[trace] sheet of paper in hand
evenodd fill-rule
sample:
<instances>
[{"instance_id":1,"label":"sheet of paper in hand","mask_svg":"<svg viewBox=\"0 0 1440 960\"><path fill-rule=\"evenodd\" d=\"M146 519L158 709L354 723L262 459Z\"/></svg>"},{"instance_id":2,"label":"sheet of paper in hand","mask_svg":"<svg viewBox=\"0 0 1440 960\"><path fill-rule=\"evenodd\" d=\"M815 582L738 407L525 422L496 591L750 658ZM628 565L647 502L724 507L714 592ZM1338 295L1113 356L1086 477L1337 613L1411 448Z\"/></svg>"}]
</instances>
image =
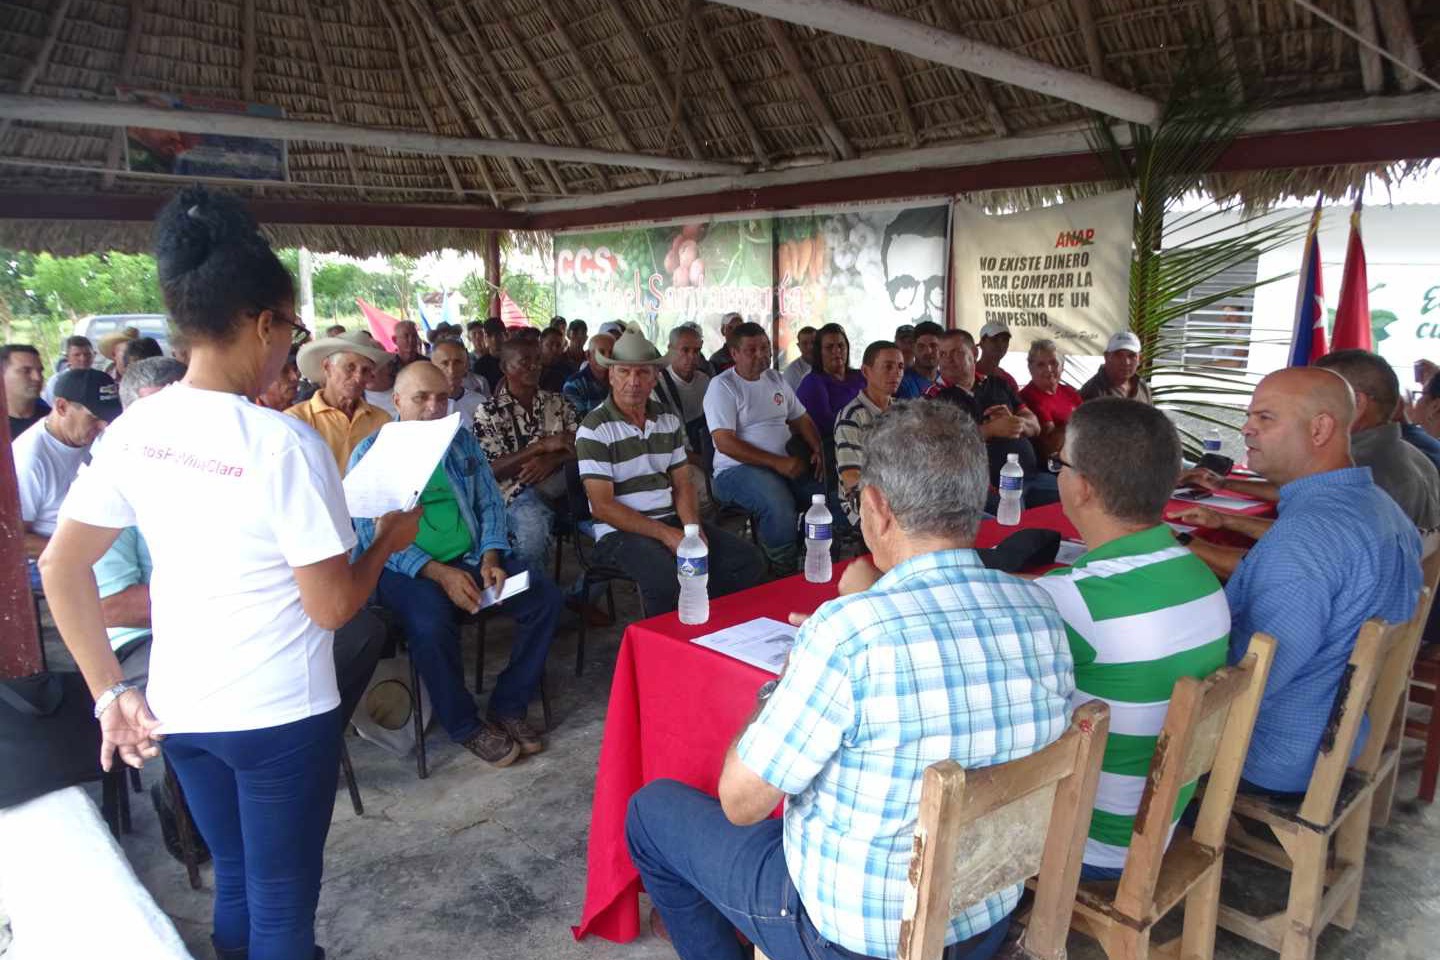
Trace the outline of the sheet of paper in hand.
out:
<instances>
[{"instance_id":1,"label":"sheet of paper in hand","mask_svg":"<svg viewBox=\"0 0 1440 960\"><path fill-rule=\"evenodd\" d=\"M486 588L481 592L480 609L484 609L493 605L504 601L528 589L530 574L528 570L507 577L498 596L493 587Z\"/></svg>"},{"instance_id":2,"label":"sheet of paper in hand","mask_svg":"<svg viewBox=\"0 0 1440 960\"><path fill-rule=\"evenodd\" d=\"M382 427L371 447L344 479L343 484L348 509L352 518L374 518L395 510L407 510L414 506L459 428L461 415L454 413L440 420L393 422Z\"/></svg>"},{"instance_id":3,"label":"sheet of paper in hand","mask_svg":"<svg viewBox=\"0 0 1440 960\"><path fill-rule=\"evenodd\" d=\"M695 638L693 642L774 674L778 675L783 669L796 636L797 628L770 618L762 617Z\"/></svg>"}]
</instances>

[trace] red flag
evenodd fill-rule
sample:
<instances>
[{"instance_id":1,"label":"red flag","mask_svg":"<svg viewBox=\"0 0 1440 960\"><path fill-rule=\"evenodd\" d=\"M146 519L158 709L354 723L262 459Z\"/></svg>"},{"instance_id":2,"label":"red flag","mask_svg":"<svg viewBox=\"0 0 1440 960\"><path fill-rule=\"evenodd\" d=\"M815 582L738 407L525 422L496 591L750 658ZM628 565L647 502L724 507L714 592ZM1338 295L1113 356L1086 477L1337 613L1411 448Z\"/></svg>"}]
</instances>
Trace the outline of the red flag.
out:
<instances>
[{"instance_id":1,"label":"red flag","mask_svg":"<svg viewBox=\"0 0 1440 960\"><path fill-rule=\"evenodd\" d=\"M399 320L381 311L361 298L356 297L356 302L365 318L372 334L380 343L386 351L394 352L395 348L394 339L394 329Z\"/></svg>"},{"instance_id":2,"label":"red flag","mask_svg":"<svg viewBox=\"0 0 1440 960\"><path fill-rule=\"evenodd\" d=\"M1331 336L1331 350L1355 349L1372 350L1372 343L1366 262L1360 226L1361 203L1357 198L1351 218L1351 227L1338 305Z\"/></svg>"},{"instance_id":3,"label":"red flag","mask_svg":"<svg viewBox=\"0 0 1440 960\"><path fill-rule=\"evenodd\" d=\"M531 326L531 322L523 310L507 293L501 290L501 318L507 327L526 327Z\"/></svg>"}]
</instances>

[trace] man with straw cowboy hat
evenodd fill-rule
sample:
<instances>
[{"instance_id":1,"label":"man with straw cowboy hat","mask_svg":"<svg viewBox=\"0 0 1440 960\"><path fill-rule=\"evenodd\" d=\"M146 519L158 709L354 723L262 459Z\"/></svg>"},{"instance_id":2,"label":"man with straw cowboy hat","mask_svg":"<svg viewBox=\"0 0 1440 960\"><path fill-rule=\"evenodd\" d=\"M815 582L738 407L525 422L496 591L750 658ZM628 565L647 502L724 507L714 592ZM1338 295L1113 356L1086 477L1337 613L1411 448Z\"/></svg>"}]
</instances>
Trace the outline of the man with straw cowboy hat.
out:
<instances>
[{"instance_id":1,"label":"man with straw cowboy hat","mask_svg":"<svg viewBox=\"0 0 1440 960\"><path fill-rule=\"evenodd\" d=\"M709 592L715 597L755 585L761 576L763 560L757 548L712 524L702 522L695 488L687 468L684 425L679 416L652 399L659 369L667 361L636 324L626 324L609 355L598 355L593 359L609 371L610 395L584 418L576 437L576 454L595 525L595 562L618 568L638 584L646 617L677 609L679 586L674 563L684 524L700 524L709 548Z\"/></svg>"},{"instance_id":2,"label":"man with straw cowboy hat","mask_svg":"<svg viewBox=\"0 0 1440 960\"><path fill-rule=\"evenodd\" d=\"M319 339L306 344L299 350L297 362L302 377L321 386L309 400L286 409L285 413L308 424L317 431L329 447L343 476L351 454L359 442L374 433L391 420L390 414L365 401L365 385L376 365L389 362L392 357L369 332L361 330Z\"/></svg>"}]
</instances>

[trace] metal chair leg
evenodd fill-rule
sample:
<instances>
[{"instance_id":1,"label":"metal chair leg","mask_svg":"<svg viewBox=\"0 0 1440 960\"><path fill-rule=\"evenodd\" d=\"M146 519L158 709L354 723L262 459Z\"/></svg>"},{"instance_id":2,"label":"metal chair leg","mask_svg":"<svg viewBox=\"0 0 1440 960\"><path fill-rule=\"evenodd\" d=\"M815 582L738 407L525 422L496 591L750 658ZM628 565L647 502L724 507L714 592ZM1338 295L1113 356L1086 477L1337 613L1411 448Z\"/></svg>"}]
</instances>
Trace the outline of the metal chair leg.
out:
<instances>
[{"instance_id":1,"label":"metal chair leg","mask_svg":"<svg viewBox=\"0 0 1440 960\"><path fill-rule=\"evenodd\" d=\"M143 787L140 769L133 768L128 768L130 785L134 793L138 794L143 792Z\"/></svg>"},{"instance_id":2,"label":"metal chair leg","mask_svg":"<svg viewBox=\"0 0 1440 960\"><path fill-rule=\"evenodd\" d=\"M584 654L588 628L586 610L583 605L578 620L577 644L575 672L576 677L582 676L584 667ZM586 598L587 604L591 586L587 578L582 583L583 591L582 596Z\"/></svg>"},{"instance_id":3,"label":"metal chair leg","mask_svg":"<svg viewBox=\"0 0 1440 960\"><path fill-rule=\"evenodd\" d=\"M410 669L412 712L416 741L416 760L418 777L425 780L428 776L428 769L423 718L423 689L413 655L410 659Z\"/></svg>"},{"instance_id":4,"label":"metal chair leg","mask_svg":"<svg viewBox=\"0 0 1440 960\"><path fill-rule=\"evenodd\" d=\"M102 775L101 782L102 790L101 809L102 817L105 821L113 837L118 840L120 836L121 829L118 795L124 794L124 789L118 782L120 773L117 769Z\"/></svg>"},{"instance_id":5,"label":"metal chair leg","mask_svg":"<svg viewBox=\"0 0 1440 960\"><path fill-rule=\"evenodd\" d=\"M487 634L487 625L488 617L481 617L477 623L477 644L474 691L478 695L482 692Z\"/></svg>"},{"instance_id":6,"label":"metal chair leg","mask_svg":"<svg viewBox=\"0 0 1440 960\"><path fill-rule=\"evenodd\" d=\"M340 764L345 779L353 809L357 816L363 816L364 808L343 732L342 731L340 749Z\"/></svg>"},{"instance_id":7,"label":"metal chair leg","mask_svg":"<svg viewBox=\"0 0 1440 960\"><path fill-rule=\"evenodd\" d=\"M194 826L181 788L172 770L166 765L165 786L175 818L179 843L190 886L198 891L201 887L198 852L196 848Z\"/></svg>"},{"instance_id":8,"label":"metal chair leg","mask_svg":"<svg viewBox=\"0 0 1440 960\"><path fill-rule=\"evenodd\" d=\"M546 733L550 732L553 728L551 705L549 694L549 687L548 678L543 674L540 683L540 692L542 707L542 711Z\"/></svg>"},{"instance_id":9,"label":"metal chair leg","mask_svg":"<svg viewBox=\"0 0 1440 960\"><path fill-rule=\"evenodd\" d=\"M126 769L132 770L135 768L123 768L116 772L115 783L115 792L118 810L119 829L122 834L128 834L132 833L130 797L128 787L128 779L124 771Z\"/></svg>"}]
</instances>

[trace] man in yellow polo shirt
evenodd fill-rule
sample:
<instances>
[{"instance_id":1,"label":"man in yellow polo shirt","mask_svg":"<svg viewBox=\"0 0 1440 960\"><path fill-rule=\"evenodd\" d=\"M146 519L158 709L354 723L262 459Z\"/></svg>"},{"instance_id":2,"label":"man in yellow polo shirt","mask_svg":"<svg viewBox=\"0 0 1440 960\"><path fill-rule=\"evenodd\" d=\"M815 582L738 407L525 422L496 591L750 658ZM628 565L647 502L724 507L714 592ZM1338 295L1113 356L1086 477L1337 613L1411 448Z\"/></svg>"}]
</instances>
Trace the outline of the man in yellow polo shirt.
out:
<instances>
[{"instance_id":1,"label":"man in yellow polo shirt","mask_svg":"<svg viewBox=\"0 0 1440 960\"><path fill-rule=\"evenodd\" d=\"M360 442L391 420L389 413L365 401L365 385L376 365L391 360L390 356L367 331L356 331L312 341L299 350L298 363L301 375L312 382L323 384L309 400L288 408L285 413L303 421L315 429L330 448L341 474L345 473L352 452Z\"/></svg>"}]
</instances>

